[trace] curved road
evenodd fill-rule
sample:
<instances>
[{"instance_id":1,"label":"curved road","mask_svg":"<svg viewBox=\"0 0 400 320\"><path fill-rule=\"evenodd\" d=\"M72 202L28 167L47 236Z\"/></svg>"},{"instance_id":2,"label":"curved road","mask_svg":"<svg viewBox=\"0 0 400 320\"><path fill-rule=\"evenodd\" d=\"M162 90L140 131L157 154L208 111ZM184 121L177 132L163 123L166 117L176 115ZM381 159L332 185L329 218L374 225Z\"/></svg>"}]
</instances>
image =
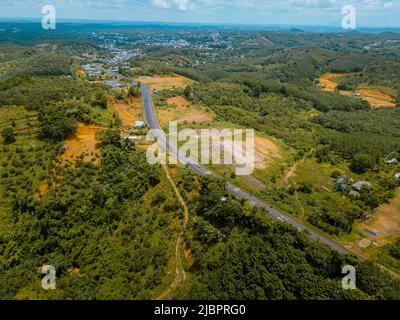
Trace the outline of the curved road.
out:
<instances>
[{"instance_id":1,"label":"curved road","mask_svg":"<svg viewBox=\"0 0 400 320\"><path fill-rule=\"evenodd\" d=\"M355 254L341 245L329 239L323 235L306 226L302 223L285 214L282 213L274 208L270 205L231 183L227 183L227 190L238 198L247 200L254 206L265 208L271 217L282 222L286 222L295 227L300 231L308 231L309 237L313 240L318 241L327 245L337 252L347 254ZM170 143L166 135L161 129L156 116L150 90L146 85L141 84L141 88L144 104L145 113L148 125L149 125L150 129L159 129L155 132L158 140L172 153L178 155L179 160L186 159L184 155L179 152L177 146L170 144ZM198 164L189 164L188 166L194 171L201 175L211 175L218 177L206 168ZM366 260L363 257L358 257L362 260Z\"/></svg>"}]
</instances>

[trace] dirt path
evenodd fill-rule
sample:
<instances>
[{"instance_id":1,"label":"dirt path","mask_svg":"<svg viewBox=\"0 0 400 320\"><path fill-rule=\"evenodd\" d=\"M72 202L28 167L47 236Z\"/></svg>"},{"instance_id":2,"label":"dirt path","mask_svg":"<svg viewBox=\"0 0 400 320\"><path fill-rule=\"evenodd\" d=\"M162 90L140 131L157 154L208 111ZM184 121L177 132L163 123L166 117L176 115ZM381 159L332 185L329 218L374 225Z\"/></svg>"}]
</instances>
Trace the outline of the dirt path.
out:
<instances>
[{"instance_id":1,"label":"dirt path","mask_svg":"<svg viewBox=\"0 0 400 320\"><path fill-rule=\"evenodd\" d=\"M294 176L298 166L304 162L309 155L315 150L313 149L312 149L299 161L295 162L295 163L290 169L285 176L281 183L281 187L282 186L286 184L287 186L289 178L293 177Z\"/></svg>"},{"instance_id":2,"label":"dirt path","mask_svg":"<svg viewBox=\"0 0 400 320\"><path fill-rule=\"evenodd\" d=\"M171 184L178 199L184 210L184 222L179 236L176 244L175 253L175 269L176 275L174 280L168 288L164 292L160 294L157 300L163 300L178 287L186 282L187 278L186 273L183 266L180 253L183 249L182 246L184 231L187 225L189 218L189 211L184 199L183 198L175 183L172 178L166 165L162 165L167 177Z\"/></svg>"},{"instance_id":3,"label":"dirt path","mask_svg":"<svg viewBox=\"0 0 400 320\"><path fill-rule=\"evenodd\" d=\"M328 73L323 75L319 78L319 82L322 87L326 90L333 91L336 89L337 85L338 84L332 81L335 78L346 75L342 73Z\"/></svg>"}]
</instances>

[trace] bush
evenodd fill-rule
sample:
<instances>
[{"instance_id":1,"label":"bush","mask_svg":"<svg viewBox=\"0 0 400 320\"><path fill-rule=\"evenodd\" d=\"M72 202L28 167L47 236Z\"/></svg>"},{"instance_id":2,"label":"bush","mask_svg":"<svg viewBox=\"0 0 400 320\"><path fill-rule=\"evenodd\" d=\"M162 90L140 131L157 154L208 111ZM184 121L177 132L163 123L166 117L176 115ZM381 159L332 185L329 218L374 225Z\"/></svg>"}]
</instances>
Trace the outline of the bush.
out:
<instances>
[{"instance_id":1,"label":"bush","mask_svg":"<svg viewBox=\"0 0 400 320\"><path fill-rule=\"evenodd\" d=\"M128 92L129 97L130 96L135 97L137 98L141 96L141 92L139 87L137 86L131 86Z\"/></svg>"},{"instance_id":2,"label":"bush","mask_svg":"<svg viewBox=\"0 0 400 320\"><path fill-rule=\"evenodd\" d=\"M352 159L350 167L353 172L358 173L364 173L369 170L372 169L375 163L375 159L370 155L366 154L358 153Z\"/></svg>"},{"instance_id":3,"label":"bush","mask_svg":"<svg viewBox=\"0 0 400 320\"><path fill-rule=\"evenodd\" d=\"M337 179L341 177L342 175L341 171L337 170L334 170L331 175L332 178Z\"/></svg>"},{"instance_id":4,"label":"bush","mask_svg":"<svg viewBox=\"0 0 400 320\"><path fill-rule=\"evenodd\" d=\"M15 142L16 141L14 132L12 128L6 128L2 130L2 135L4 139L4 144L11 144Z\"/></svg>"}]
</instances>

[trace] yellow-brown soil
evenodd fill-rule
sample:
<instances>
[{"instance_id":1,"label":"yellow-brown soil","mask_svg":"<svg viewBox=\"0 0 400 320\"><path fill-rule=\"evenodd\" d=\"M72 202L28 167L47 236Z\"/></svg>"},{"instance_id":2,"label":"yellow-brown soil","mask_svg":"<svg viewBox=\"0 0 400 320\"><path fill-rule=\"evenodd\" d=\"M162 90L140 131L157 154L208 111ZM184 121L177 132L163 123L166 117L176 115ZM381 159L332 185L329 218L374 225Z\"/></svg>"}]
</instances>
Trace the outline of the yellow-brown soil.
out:
<instances>
[{"instance_id":1,"label":"yellow-brown soil","mask_svg":"<svg viewBox=\"0 0 400 320\"><path fill-rule=\"evenodd\" d=\"M79 124L77 131L74 136L69 139L65 141L65 152L62 154L61 159L64 164L69 161L74 162L83 154L85 154L83 161L91 161L94 156L98 153L98 149L96 139L96 134L100 131L105 129L101 127L89 125Z\"/></svg>"},{"instance_id":2,"label":"yellow-brown soil","mask_svg":"<svg viewBox=\"0 0 400 320\"><path fill-rule=\"evenodd\" d=\"M140 77L138 80L143 83L147 85L153 90L160 90L176 88L185 88L189 83L190 85L191 80L182 76L174 75L159 75L161 76L145 77Z\"/></svg>"},{"instance_id":3,"label":"yellow-brown soil","mask_svg":"<svg viewBox=\"0 0 400 320\"><path fill-rule=\"evenodd\" d=\"M396 107L395 101L395 97L386 93L381 90L377 88L359 88L353 92L351 91L339 91L339 94L346 95L359 94L362 99L366 101L370 104L372 108L387 107ZM319 79L320 86L322 87L322 90L329 91L333 91L337 88L337 84L331 80L338 77L343 76L346 74L336 73L329 73L322 75Z\"/></svg>"}]
</instances>

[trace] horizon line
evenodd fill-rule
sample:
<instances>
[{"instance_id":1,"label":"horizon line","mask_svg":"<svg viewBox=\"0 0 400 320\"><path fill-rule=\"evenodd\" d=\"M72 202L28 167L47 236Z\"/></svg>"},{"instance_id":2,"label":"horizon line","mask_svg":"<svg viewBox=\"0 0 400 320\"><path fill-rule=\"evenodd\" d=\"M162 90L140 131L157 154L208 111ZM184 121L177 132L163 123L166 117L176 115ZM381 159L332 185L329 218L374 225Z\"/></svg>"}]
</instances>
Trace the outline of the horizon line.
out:
<instances>
[{"instance_id":1,"label":"horizon line","mask_svg":"<svg viewBox=\"0 0 400 320\"><path fill-rule=\"evenodd\" d=\"M212 26L229 26L266 27L292 27L315 28L343 29L339 24L336 26L332 24L301 24L297 23L291 24L281 23L283 24L275 23L251 23L239 22L235 23L227 22L222 23L214 22L188 22L166 21L138 20L125 20L112 19L110 20L102 19L70 18L60 18L57 20L63 23L95 23L102 24L100 23L137 24L152 24L189 25ZM41 18L37 17L6 17L0 16L0 22L4 22L8 21L13 22L23 22L20 20L24 20L27 22L34 22L41 21ZM369 25L361 25L356 28L359 29L400 29L400 26L391 26ZM356 31L358 30L343 30L345 32Z\"/></svg>"}]
</instances>

